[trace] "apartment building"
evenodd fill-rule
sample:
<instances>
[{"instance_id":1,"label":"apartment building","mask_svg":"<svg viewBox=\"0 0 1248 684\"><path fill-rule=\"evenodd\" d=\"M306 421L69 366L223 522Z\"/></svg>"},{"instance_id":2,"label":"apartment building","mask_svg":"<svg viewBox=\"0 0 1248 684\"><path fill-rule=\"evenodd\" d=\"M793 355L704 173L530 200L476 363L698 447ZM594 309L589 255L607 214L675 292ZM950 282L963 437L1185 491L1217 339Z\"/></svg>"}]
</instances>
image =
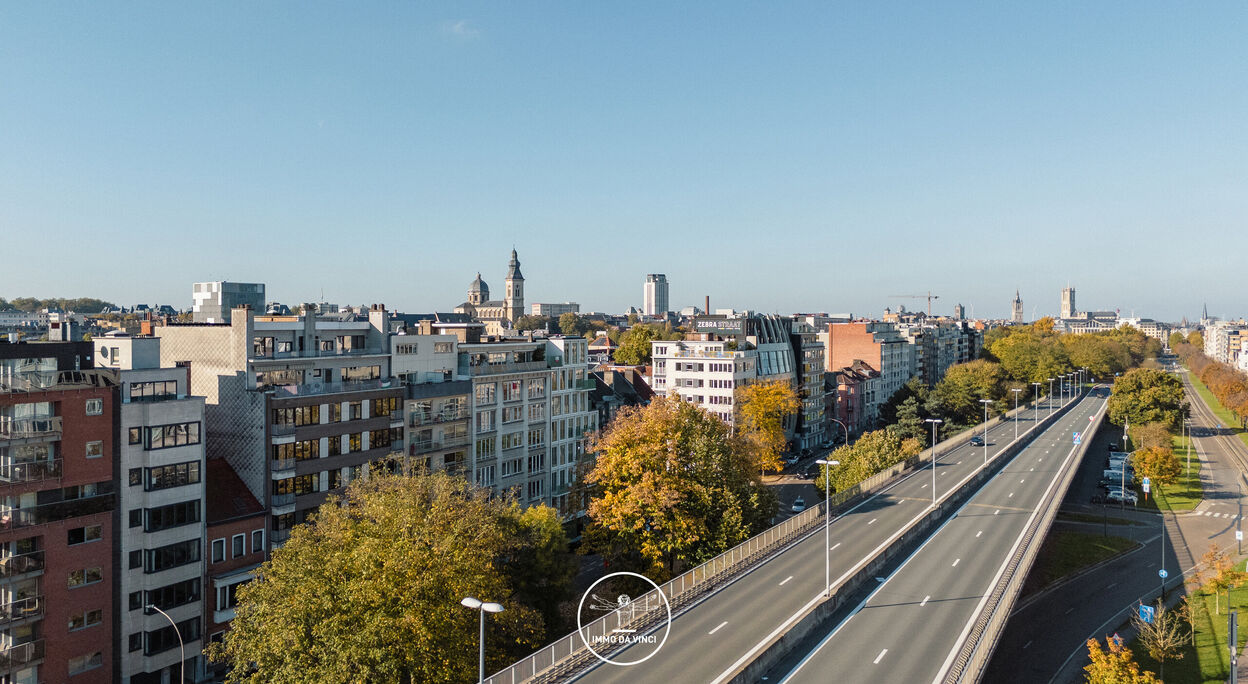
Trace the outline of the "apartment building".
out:
<instances>
[{"instance_id":1,"label":"apartment building","mask_svg":"<svg viewBox=\"0 0 1248 684\"><path fill-rule=\"evenodd\" d=\"M265 285L261 283L245 283L216 281L208 282L194 283L192 297L192 320L198 323L229 323L231 319L231 312L238 307L249 307L254 311L265 311Z\"/></svg>"},{"instance_id":2,"label":"apartment building","mask_svg":"<svg viewBox=\"0 0 1248 684\"><path fill-rule=\"evenodd\" d=\"M96 367L108 367L119 372L120 392L119 471L124 479L118 481L119 512L123 521L118 533L120 568L120 681L127 684L161 684L178 681L184 669L190 679L202 670L203 585L205 536L204 507L205 497L204 398L190 395L189 367L160 367L160 338L113 333L97 339ZM182 663L179 633L188 658ZM161 609L169 618L148 606Z\"/></svg>"},{"instance_id":3,"label":"apartment building","mask_svg":"<svg viewBox=\"0 0 1248 684\"><path fill-rule=\"evenodd\" d=\"M643 302L642 313L646 316L661 316L670 310L669 297L669 284L665 274L648 274L643 285Z\"/></svg>"},{"instance_id":4,"label":"apartment building","mask_svg":"<svg viewBox=\"0 0 1248 684\"><path fill-rule=\"evenodd\" d=\"M694 332L684 341L652 341L653 377L652 386L656 394L677 393L680 397L714 413L730 425L735 424L735 393L737 388L757 380L780 380L797 385L798 373L791 333L791 321L772 315L746 314L701 316L694 319ZM785 424L786 435L791 439L797 426L797 417L790 417Z\"/></svg>"},{"instance_id":5,"label":"apartment building","mask_svg":"<svg viewBox=\"0 0 1248 684\"><path fill-rule=\"evenodd\" d=\"M230 324L172 324L154 329L161 340L161 366L189 365L192 393L205 397L207 457L225 459L268 513L267 536L271 548L285 542L293 526L302 522L330 495L375 467L393 469L404 451L404 390L400 383L392 379L389 324L385 307L373 306L366 321L323 318L311 313L298 316L256 316L251 308L234 309Z\"/></svg>"},{"instance_id":6,"label":"apartment building","mask_svg":"<svg viewBox=\"0 0 1248 684\"><path fill-rule=\"evenodd\" d=\"M1211 321L1205 328L1203 334L1205 355L1216 361L1232 365L1238 365L1239 355L1242 348L1242 339L1248 336L1248 321Z\"/></svg>"},{"instance_id":7,"label":"apartment building","mask_svg":"<svg viewBox=\"0 0 1248 684\"><path fill-rule=\"evenodd\" d=\"M41 684L45 682L104 683L118 680L117 550L119 518L117 508L119 399L116 372L94 369L90 342L0 343L0 681L16 684Z\"/></svg>"},{"instance_id":8,"label":"apartment building","mask_svg":"<svg viewBox=\"0 0 1248 684\"><path fill-rule=\"evenodd\" d=\"M853 366L855 361L862 361L879 374L871 394L872 400L863 402L864 416L878 416L878 406L898 391L916 372L916 349L899 330L897 324L874 321L854 321L846 323L832 323L827 326L827 332L820 334L820 340L824 343L826 368L827 372L837 372Z\"/></svg>"},{"instance_id":9,"label":"apartment building","mask_svg":"<svg viewBox=\"0 0 1248 684\"><path fill-rule=\"evenodd\" d=\"M207 459L205 470L206 486L211 495L206 502L206 551L202 606L205 638L212 642L220 642L234 617L238 589L255 578L255 571L268 555L266 540L266 514L262 504L249 490L225 459ZM222 681L228 665L205 663L200 680Z\"/></svg>"},{"instance_id":10,"label":"apartment building","mask_svg":"<svg viewBox=\"0 0 1248 684\"><path fill-rule=\"evenodd\" d=\"M531 314L534 316L543 316L557 318L566 313L580 314L580 304L572 302L566 302L562 303L531 303Z\"/></svg>"},{"instance_id":11,"label":"apartment building","mask_svg":"<svg viewBox=\"0 0 1248 684\"><path fill-rule=\"evenodd\" d=\"M824 360L824 348L814 327L800 320L791 320L790 342L795 362L795 375L801 406L797 418L794 439L796 448L814 450L826 439Z\"/></svg>"}]
</instances>

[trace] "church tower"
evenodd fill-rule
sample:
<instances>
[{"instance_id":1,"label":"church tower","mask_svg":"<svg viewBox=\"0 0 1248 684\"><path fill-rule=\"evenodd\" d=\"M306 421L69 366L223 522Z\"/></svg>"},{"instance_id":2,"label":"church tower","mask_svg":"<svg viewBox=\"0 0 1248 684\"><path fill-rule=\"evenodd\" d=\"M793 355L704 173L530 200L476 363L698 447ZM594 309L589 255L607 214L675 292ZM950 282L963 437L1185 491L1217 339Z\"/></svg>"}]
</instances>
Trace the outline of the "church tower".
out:
<instances>
[{"instance_id":1,"label":"church tower","mask_svg":"<svg viewBox=\"0 0 1248 684\"><path fill-rule=\"evenodd\" d=\"M524 313L524 279L520 267L516 250L513 248L505 283L504 316L513 325Z\"/></svg>"},{"instance_id":2,"label":"church tower","mask_svg":"<svg viewBox=\"0 0 1248 684\"><path fill-rule=\"evenodd\" d=\"M1016 292L1016 296L1012 303L1012 323L1020 324L1024 322L1024 312L1023 303L1017 289Z\"/></svg>"}]
</instances>

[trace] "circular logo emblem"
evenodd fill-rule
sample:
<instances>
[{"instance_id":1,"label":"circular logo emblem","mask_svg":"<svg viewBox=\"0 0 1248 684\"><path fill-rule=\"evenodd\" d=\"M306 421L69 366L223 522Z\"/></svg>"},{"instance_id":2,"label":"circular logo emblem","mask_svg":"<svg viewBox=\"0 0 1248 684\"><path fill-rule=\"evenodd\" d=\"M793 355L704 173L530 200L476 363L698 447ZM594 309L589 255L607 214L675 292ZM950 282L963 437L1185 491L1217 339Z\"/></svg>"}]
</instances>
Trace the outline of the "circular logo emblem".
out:
<instances>
[{"instance_id":1,"label":"circular logo emblem","mask_svg":"<svg viewBox=\"0 0 1248 684\"><path fill-rule=\"evenodd\" d=\"M581 598L577 614L578 634L590 652L605 663L620 666L636 665L651 658L662 648L670 632L672 619L670 604L658 585L643 575L631 572L617 572L606 575L594 582Z\"/></svg>"}]
</instances>

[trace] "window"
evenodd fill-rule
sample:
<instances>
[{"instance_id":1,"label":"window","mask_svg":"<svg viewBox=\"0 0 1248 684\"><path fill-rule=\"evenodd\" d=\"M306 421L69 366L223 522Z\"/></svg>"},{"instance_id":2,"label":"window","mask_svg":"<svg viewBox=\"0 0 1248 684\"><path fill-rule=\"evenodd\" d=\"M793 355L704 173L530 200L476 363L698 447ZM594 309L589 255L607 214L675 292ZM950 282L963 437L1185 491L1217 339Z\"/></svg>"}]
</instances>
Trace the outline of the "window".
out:
<instances>
[{"instance_id":1,"label":"window","mask_svg":"<svg viewBox=\"0 0 1248 684\"><path fill-rule=\"evenodd\" d=\"M68 621L68 630L75 631L102 623L102 610L96 610L90 610L80 613L75 613L70 615Z\"/></svg>"},{"instance_id":2,"label":"window","mask_svg":"<svg viewBox=\"0 0 1248 684\"><path fill-rule=\"evenodd\" d=\"M406 343L404 344L399 344L395 345L395 353L401 355L418 354L418 343Z\"/></svg>"},{"instance_id":3,"label":"window","mask_svg":"<svg viewBox=\"0 0 1248 684\"><path fill-rule=\"evenodd\" d=\"M155 532L200 522L200 502L198 499L147 509L146 516L145 532Z\"/></svg>"},{"instance_id":4,"label":"window","mask_svg":"<svg viewBox=\"0 0 1248 684\"><path fill-rule=\"evenodd\" d=\"M477 484L483 486L490 486L494 484L495 478L495 466L477 466Z\"/></svg>"},{"instance_id":5,"label":"window","mask_svg":"<svg viewBox=\"0 0 1248 684\"><path fill-rule=\"evenodd\" d=\"M147 469L147 478L146 491L152 491L200 483L200 464L197 460L182 463L150 468Z\"/></svg>"},{"instance_id":6,"label":"window","mask_svg":"<svg viewBox=\"0 0 1248 684\"><path fill-rule=\"evenodd\" d=\"M128 635L128 652L134 652L142 649L143 636L142 632L138 632Z\"/></svg>"},{"instance_id":7,"label":"window","mask_svg":"<svg viewBox=\"0 0 1248 684\"><path fill-rule=\"evenodd\" d=\"M132 445L142 444L142 428L136 427L128 428L128 443Z\"/></svg>"},{"instance_id":8,"label":"window","mask_svg":"<svg viewBox=\"0 0 1248 684\"><path fill-rule=\"evenodd\" d=\"M200 622L198 618L192 618L178 623L176 629L172 626L166 626L157 630L147 632L145 655L153 655L171 649L179 648L178 632L184 641L192 641L200 638Z\"/></svg>"},{"instance_id":9,"label":"window","mask_svg":"<svg viewBox=\"0 0 1248 684\"><path fill-rule=\"evenodd\" d=\"M102 457L103 453L103 443L99 440L86 442L86 458L90 459Z\"/></svg>"},{"instance_id":10,"label":"window","mask_svg":"<svg viewBox=\"0 0 1248 684\"><path fill-rule=\"evenodd\" d=\"M97 541L102 538L102 526L97 524L88 526L69 529L67 532L67 545L74 545Z\"/></svg>"},{"instance_id":11,"label":"window","mask_svg":"<svg viewBox=\"0 0 1248 684\"><path fill-rule=\"evenodd\" d=\"M237 558L245 554L245 549L246 535L242 534L237 534L232 537L232 558Z\"/></svg>"},{"instance_id":12,"label":"window","mask_svg":"<svg viewBox=\"0 0 1248 684\"><path fill-rule=\"evenodd\" d=\"M370 412L373 417L384 416L388 416L396 410L398 405L398 401L396 397L382 397L370 400Z\"/></svg>"},{"instance_id":13,"label":"window","mask_svg":"<svg viewBox=\"0 0 1248 684\"><path fill-rule=\"evenodd\" d=\"M503 401L515 401L522 398L522 382L517 380L518 381L510 381L502 383L503 385Z\"/></svg>"},{"instance_id":14,"label":"window","mask_svg":"<svg viewBox=\"0 0 1248 684\"><path fill-rule=\"evenodd\" d=\"M328 451L328 455L339 455L344 453L342 446L342 439L340 435L329 436L327 441Z\"/></svg>"},{"instance_id":15,"label":"window","mask_svg":"<svg viewBox=\"0 0 1248 684\"><path fill-rule=\"evenodd\" d=\"M505 478L519 474L523 472L523 459L515 459L508 461L504 461L502 464L501 476Z\"/></svg>"},{"instance_id":16,"label":"window","mask_svg":"<svg viewBox=\"0 0 1248 684\"><path fill-rule=\"evenodd\" d=\"M220 539L216 539L211 542L211 563L217 563L225 561L225 539L221 537Z\"/></svg>"},{"instance_id":17,"label":"window","mask_svg":"<svg viewBox=\"0 0 1248 684\"><path fill-rule=\"evenodd\" d=\"M530 399L545 397L545 388L546 384L544 378L536 378L527 381L527 394Z\"/></svg>"},{"instance_id":18,"label":"window","mask_svg":"<svg viewBox=\"0 0 1248 684\"><path fill-rule=\"evenodd\" d=\"M342 418L342 404L337 402L328 405L328 422L331 423L341 422Z\"/></svg>"},{"instance_id":19,"label":"window","mask_svg":"<svg viewBox=\"0 0 1248 684\"><path fill-rule=\"evenodd\" d=\"M130 383L130 401L158 401L164 399L177 397L177 380L167 381L135 382Z\"/></svg>"},{"instance_id":20,"label":"window","mask_svg":"<svg viewBox=\"0 0 1248 684\"><path fill-rule=\"evenodd\" d=\"M141 568L143 563L143 554L142 550L136 550L129 552L128 562L129 560L128 568L131 569Z\"/></svg>"},{"instance_id":21,"label":"window","mask_svg":"<svg viewBox=\"0 0 1248 684\"><path fill-rule=\"evenodd\" d=\"M85 407L86 415L93 416L102 415L103 411L103 399L87 399L85 402Z\"/></svg>"},{"instance_id":22,"label":"window","mask_svg":"<svg viewBox=\"0 0 1248 684\"><path fill-rule=\"evenodd\" d=\"M264 532L263 528L258 530L254 530L251 534L252 539L251 546L251 553L261 553L264 549ZM338 471L334 471L333 474L339 474Z\"/></svg>"},{"instance_id":23,"label":"window","mask_svg":"<svg viewBox=\"0 0 1248 684\"><path fill-rule=\"evenodd\" d=\"M486 459L491 458L495 455L496 447L495 439L491 437L476 440L476 457L479 459Z\"/></svg>"},{"instance_id":24,"label":"window","mask_svg":"<svg viewBox=\"0 0 1248 684\"><path fill-rule=\"evenodd\" d=\"M129 486L137 486L142 484L143 480L143 473L142 468L131 468L128 472L128 482Z\"/></svg>"},{"instance_id":25,"label":"window","mask_svg":"<svg viewBox=\"0 0 1248 684\"><path fill-rule=\"evenodd\" d=\"M523 406L508 406L503 408L502 417L502 423L508 423L517 422L523 420Z\"/></svg>"},{"instance_id":26,"label":"window","mask_svg":"<svg viewBox=\"0 0 1248 684\"><path fill-rule=\"evenodd\" d=\"M68 576L68 588L71 589L96 583L102 581L102 567L92 567L71 571Z\"/></svg>"},{"instance_id":27,"label":"window","mask_svg":"<svg viewBox=\"0 0 1248 684\"><path fill-rule=\"evenodd\" d=\"M528 497L531 499L540 497L543 493L543 486L544 482L541 480L537 480L528 482Z\"/></svg>"},{"instance_id":28,"label":"window","mask_svg":"<svg viewBox=\"0 0 1248 684\"><path fill-rule=\"evenodd\" d=\"M451 353L453 350L453 343L449 342L434 342L434 352L439 354L444 353Z\"/></svg>"},{"instance_id":29,"label":"window","mask_svg":"<svg viewBox=\"0 0 1248 684\"><path fill-rule=\"evenodd\" d=\"M156 450L200 443L200 421L150 427L146 428L146 441L145 448L149 450Z\"/></svg>"},{"instance_id":30,"label":"window","mask_svg":"<svg viewBox=\"0 0 1248 684\"><path fill-rule=\"evenodd\" d=\"M273 424L279 426L294 426L315 425L320 423L320 405L315 405L301 407L273 409Z\"/></svg>"},{"instance_id":31,"label":"window","mask_svg":"<svg viewBox=\"0 0 1248 684\"><path fill-rule=\"evenodd\" d=\"M529 421L532 422L540 421L545 419L545 404L541 403L528 404L529 417Z\"/></svg>"},{"instance_id":32,"label":"window","mask_svg":"<svg viewBox=\"0 0 1248 684\"><path fill-rule=\"evenodd\" d=\"M272 487L272 495L292 494L301 495L320 491L319 484L319 474L306 474L298 476L274 481Z\"/></svg>"},{"instance_id":33,"label":"window","mask_svg":"<svg viewBox=\"0 0 1248 684\"><path fill-rule=\"evenodd\" d=\"M128 519L130 528L138 527L142 525L142 509L130 509Z\"/></svg>"},{"instance_id":34,"label":"window","mask_svg":"<svg viewBox=\"0 0 1248 684\"><path fill-rule=\"evenodd\" d=\"M529 454L527 464L528 468L528 472L532 473L544 470L545 453L540 452Z\"/></svg>"},{"instance_id":35,"label":"window","mask_svg":"<svg viewBox=\"0 0 1248 684\"><path fill-rule=\"evenodd\" d=\"M144 571L149 574L200 561L200 539L193 539L164 546L159 548L146 551Z\"/></svg>"},{"instance_id":36,"label":"window","mask_svg":"<svg viewBox=\"0 0 1248 684\"><path fill-rule=\"evenodd\" d=\"M179 606L201 601L199 578L193 578L184 581L178 582L147 592L147 603L155 606L163 610L167 610Z\"/></svg>"},{"instance_id":37,"label":"window","mask_svg":"<svg viewBox=\"0 0 1248 684\"><path fill-rule=\"evenodd\" d=\"M99 651L89 654L75 657L68 659L68 666L69 674L73 675L93 669L102 666L102 655Z\"/></svg>"},{"instance_id":38,"label":"window","mask_svg":"<svg viewBox=\"0 0 1248 684\"><path fill-rule=\"evenodd\" d=\"M491 410L477 412L476 416L476 420L478 432L487 432L495 430L495 412Z\"/></svg>"},{"instance_id":39,"label":"window","mask_svg":"<svg viewBox=\"0 0 1248 684\"><path fill-rule=\"evenodd\" d=\"M349 420L359 420L363 418L362 406L362 402L350 402L348 406L349 410Z\"/></svg>"},{"instance_id":40,"label":"window","mask_svg":"<svg viewBox=\"0 0 1248 684\"><path fill-rule=\"evenodd\" d=\"M514 432L503 435L501 448L505 450L524 446L524 432Z\"/></svg>"},{"instance_id":41,"label":"window","mask_svg":"<svg viewBox=\"0 0 1248 684\"><path fill-rule=\"evenodd\" d=\"M530 447L537 447L545 444L544 431L542 428L536 428L528 430L528 443Z\"/></svg>"},{"instance_id":42,"label":"window","mask_svg":"<svg viewBox=\"0 0 1248 684\"><path fill-rule=\"evenodd\" d=\"M289 443L272 445L272 456L274 461L293 459L297 461L304 461L319 458L319 439L301 440Z\"/></svg>"},{"instance_id":43,"label":"window","mask_svg":"<svg viewBox=\"0 0 1248 684\"><path fill-rule=\"evenodd\" d=\"M350 452L358 452L362 450L362 433L353 433L348 435L349 447Z\"/></svg>"},{"instance_id":44,"label":"window","mask_svg":"<svg viewBox=\"0 0 1248 684\"><path fill-rule=\"evenodd\" d=\"M221 611L235 608L238 604L237 597L237 590L252 580L248 579L243 581L223 586L217 588L217 598L215 610Z\"/></svg>"},{"instance_id":45,"label":"window","mask_svg":"<svg viewBox=\"0 0 1248 684\"><path fill-rule=\"evenodd\" d=\"M136 591L129 594L128 599L129 610L131 611L139 609L143 607L143 591Z\"/></svg>"},{"instance_id":46,"label":"window","mask_svg":"<svg viewBox=\"0 0 1248 684\"><path fill-rule=\"evenodd\" d=\"M482 383L475 386L475 391L476 403L479 405L491 404L495 402L496 383Z\"/></svg>"}]
</instances>

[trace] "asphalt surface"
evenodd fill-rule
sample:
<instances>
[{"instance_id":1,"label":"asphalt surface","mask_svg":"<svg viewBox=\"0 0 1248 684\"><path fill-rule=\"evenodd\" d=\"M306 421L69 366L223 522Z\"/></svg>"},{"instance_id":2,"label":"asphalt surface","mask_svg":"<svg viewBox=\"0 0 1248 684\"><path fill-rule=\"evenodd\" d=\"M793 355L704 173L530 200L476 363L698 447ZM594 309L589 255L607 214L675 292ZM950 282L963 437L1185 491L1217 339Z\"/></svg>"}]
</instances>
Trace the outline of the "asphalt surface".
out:
<instances>
[{"instance_id":1,"label":"asphalt surface","mask_svg":"<svg viewBox=\"0 0 1248 684\"><path fill-rule=\"evenodd\" d=\"M657 654L642 663L626 667L602 664L576 680L591 682L725 682L733 671L756 656L773 634L783 633L809 605L821 599L825 587L824 532L818 531L674 618L667 640ZM830 543L831 575L833 584L848 576L885 541L931 508L931 467L918 470L833 520ZM938 451L936 474L938 491L942 494L966 478L983 463L985 449L964 444L949 451ZM1008 421L989 429L988 454L993 455L1013 440L1015 426ZM1020 413L1019 434L1037 420L1035 408Z\"/></svg>"},{"instance_id":2,"label":"asphalt surface","mask_svg":"<svg viewBox=\"0 0 1248 684\"><path fill-rule=\"evenodd\" d=\"M1039 504L1052 493L1058 479L1071 468L1075 457L1071 432L1085 430L1091 418L1104 408L1108 389L1094 391L1023 450L979 490L957 514L947 522L871 594L847 619L836 626L800 661L777 668L772 677L788 683L827 682L832 672L838 680L853 682L933 681L947 670L970 629L986 595L990 593Z\"/></svg>"},{"instance_id":3,"label":"asphalt surface","mask_svg":"<svg viewBox=\"0 0 1248 684\"><path fill-rule=\"evenodd\" d=\"M1146 523L1142 526L1107 527L1110 534L1132 538L1143 543L1144 547L1081 574L1035 596L1025 598L1013 614L1001 639L984 681L1009 681L1024 684L1083 682L1082 667L1087 663L1085 642L1090 638L1102 639L1120 630L1140 601L1155 601L1161 584L1157 573L1163 561L1170 574L1168 596L1174 598L1185 591L1174 569L1188 573L1213 543L1236 554L1235 530L1241 525L1244 500L1239 492L1248 490L1242 475L1248 461L1248 450L1230 430L1217 428L1219 422L1188 383L1186 372L1179 370L1193 410L1193 464L1200 462L1205 499L1193 512L1164 515L1164 556L1162 544L1162 515L1090 504L1087 497L1100 475L1100 464L1086 460L1063 505L1063 510L1132 519ZM1105 453L1108 442L1121 442L1121 432L1103 429L1090 454ZM1096 534L1106 529L1101 524L1086 524L1080 531Z\"/></svg>"}]
</instances>

